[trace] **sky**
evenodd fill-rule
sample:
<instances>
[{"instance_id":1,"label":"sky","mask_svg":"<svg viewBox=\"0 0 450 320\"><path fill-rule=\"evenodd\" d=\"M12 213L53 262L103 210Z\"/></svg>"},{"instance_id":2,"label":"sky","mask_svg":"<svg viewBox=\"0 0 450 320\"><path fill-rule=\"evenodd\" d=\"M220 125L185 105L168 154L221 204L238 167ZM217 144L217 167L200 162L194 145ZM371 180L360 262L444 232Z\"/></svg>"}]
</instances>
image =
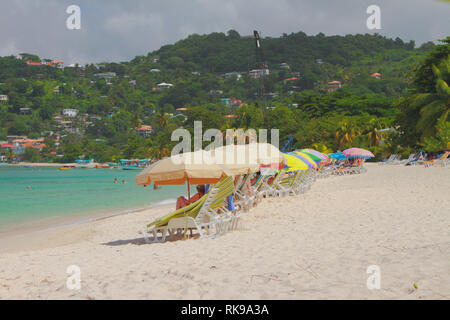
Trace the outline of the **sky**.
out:
<instances>
[{"instance_id":1,"label":"sky","mask_svg":"<svg viewBox=\"0 0 450 320\"><path fill-rule=\"evenodd\" d=\"M37 54L42 58L61 59L67 64L129 61L137 55L143 55L184 38L191 34L205 34L213 32L226 32L232 28L242 35L249 35L256 29L264 36L278 37L283 34L302 31L309 35L315 35L321 32L327 35L339 35L376 32L391 38L399 37L406 42L413 40L419 45L428 41L435 41L450 36L450 2L433 0L221 0L9 0L0 2L0 56L13 55L24 52ZM380 6L381 30L369 30L366 25L366 21L370 15L366 11L368 6L374 4ZM66 26L66 21L71 15L65 12L69 5L79 5L81 12L80 29L69 30Z\"/></svg>"}]
</instances>

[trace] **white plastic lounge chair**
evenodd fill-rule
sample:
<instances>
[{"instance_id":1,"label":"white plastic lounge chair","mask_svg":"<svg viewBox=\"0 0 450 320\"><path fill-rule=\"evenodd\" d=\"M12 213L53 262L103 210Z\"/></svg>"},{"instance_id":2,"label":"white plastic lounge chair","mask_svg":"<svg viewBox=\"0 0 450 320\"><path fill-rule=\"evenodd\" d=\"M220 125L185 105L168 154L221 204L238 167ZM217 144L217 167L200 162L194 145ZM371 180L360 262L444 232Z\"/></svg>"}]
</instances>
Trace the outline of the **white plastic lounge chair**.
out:
<instances>
[{"instance_id":1,"label":"white plastic lounge chair","mask_svg":"<svg viewBox=\"0 0 450 320\"><path fill-rule=\"evenodd\" d=\"M193 237L193 231L197 231L201 238L213 238L222 234L228 230L230 224L234 223L236 218L233 213L225 208L225 199L234 192L234 185L231 177L226 177L213 186L209 192L197 201L166 216L156 220L148 225L147 228L141 231L146 243L165 242L168 235L172 237L186 235L188 231Z\"/></svg>"}]
</instances>

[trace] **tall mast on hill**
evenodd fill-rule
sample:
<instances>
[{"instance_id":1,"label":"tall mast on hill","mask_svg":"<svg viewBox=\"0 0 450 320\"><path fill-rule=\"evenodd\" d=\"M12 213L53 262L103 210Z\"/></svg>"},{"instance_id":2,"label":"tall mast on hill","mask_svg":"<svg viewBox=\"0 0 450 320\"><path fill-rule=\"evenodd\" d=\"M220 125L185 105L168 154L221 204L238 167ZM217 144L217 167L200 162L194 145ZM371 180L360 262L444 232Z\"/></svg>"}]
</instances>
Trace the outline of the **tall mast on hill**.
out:
<instances>
[{"instance_id":1,"label":"tall mast on hill","mask_svg":"<svg viewBox=\"0 0 450 320\"><path fill-rule=\"evenodd\" d=\"M265 92L264 77L269 74L269 69L264 57L263 51L261 45L261 40L258 31L254 30L255 48L255 53L256 61L254 70L250 71L250 76L255 79L259 79L259 90L258 95L260 99L263 99Z\"/></svg>"},{"instance_id":2,"label":"tall mast on hill","mask_svg":"<svg viewBox=\"0 0 450 320\"><path fill-rule=\"evenodd\" d=\"M260 37L258 31L254 30L255 46L256 66L256 68L261 69L267 68L267 66L264 60L264 57L263 52L261 46Z\"/></svg>"}]
</instances>

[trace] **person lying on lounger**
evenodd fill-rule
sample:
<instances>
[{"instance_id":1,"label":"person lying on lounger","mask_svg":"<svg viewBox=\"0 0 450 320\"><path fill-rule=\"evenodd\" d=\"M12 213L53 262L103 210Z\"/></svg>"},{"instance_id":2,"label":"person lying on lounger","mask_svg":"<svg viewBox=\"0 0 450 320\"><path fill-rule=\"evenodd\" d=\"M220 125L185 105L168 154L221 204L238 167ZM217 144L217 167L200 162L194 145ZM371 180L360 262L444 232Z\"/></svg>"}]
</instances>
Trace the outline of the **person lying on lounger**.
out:
<instances>
[{"instance_id":1,"label":"person lying on lounger","mask_svg":"<svg viewBox=\"0 0 450 320\"><path fill-rule=\"evenodd\" d=\"M197 185L196 190L197 188L197 193L190 198L191 199L187 199L183 196L180 196L177 200L176 208L177 210L186 206L200 199L205 193L205 185Z\"/></svg>"}]
</instances>

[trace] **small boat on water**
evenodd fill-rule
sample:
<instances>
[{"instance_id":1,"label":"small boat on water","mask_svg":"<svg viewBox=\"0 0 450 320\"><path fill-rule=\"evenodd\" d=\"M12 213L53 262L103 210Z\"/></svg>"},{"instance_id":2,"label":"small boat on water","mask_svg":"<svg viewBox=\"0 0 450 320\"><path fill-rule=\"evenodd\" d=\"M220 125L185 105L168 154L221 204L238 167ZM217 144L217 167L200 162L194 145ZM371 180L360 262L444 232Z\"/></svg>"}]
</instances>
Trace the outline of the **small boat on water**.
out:
<instances>
[{"instance_id":1,"label":"small boat on water","mask_svg":"<svg viewBox=\"0 0 450 320\"><path fill-rule=\"evenodd\" d=\"M123 159L119 161L123 170L141 170L149 166L150 165L150 161L147 159L146 159L138 160L140 159L132 160Z\"/></svg>"},{"instance_id":2,"label":"small boat on water","mask_svg":"<svg viewBox=\"0 0 450 320\"><path fill-rule=\"evenodd\" d=\"M90 158L92 159L86 160L79 159L74 161L77 163L77 168L87 169L91 169L96 168L96 165L94 163L94 159Z\"/></svg>"},{"instance_id":3,"label":"small boat on water","mask_svg":"<svg viewBox=\"0 0 450 320\"><path fill-rule=\"evenodd\" d=\"M59 170L71 170L74 168L72 167L60 167Z\"/></svg>"},{"instance_id":4,"label":"small boat on water","mask_svg":"<svg viewBox=\"0 0 450 320\"><path fill-rule=\"evenodd\" d=\"M98 164L94 167L97 168L112 168L107 164Z\"/></svg>"}]
</instances>

